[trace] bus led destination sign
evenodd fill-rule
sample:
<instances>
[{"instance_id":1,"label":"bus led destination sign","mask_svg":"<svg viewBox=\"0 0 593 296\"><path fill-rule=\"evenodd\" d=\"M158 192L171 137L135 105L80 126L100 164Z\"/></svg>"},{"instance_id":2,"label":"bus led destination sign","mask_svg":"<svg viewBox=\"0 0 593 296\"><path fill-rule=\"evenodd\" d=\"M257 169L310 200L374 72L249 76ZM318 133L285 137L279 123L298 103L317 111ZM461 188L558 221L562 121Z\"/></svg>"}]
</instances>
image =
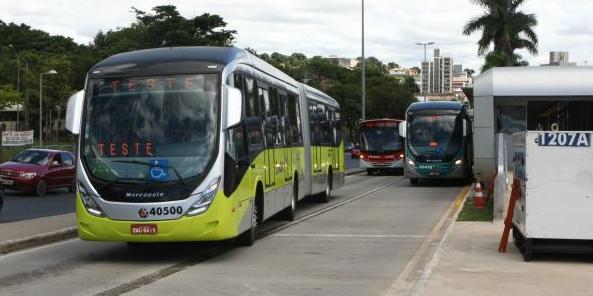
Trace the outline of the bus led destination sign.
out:
<instances>
[{"instance_id":1,"label":"bus led destination sign","mask_svg":"<svg viewBox=\"0 0 593 296\"><path fill-rule=\"evenodd\" d=\"M591 132L541 132L536 139L537 144L540 146L556 146L579 147L591 147Z\"/></svg>"}]
</instances>

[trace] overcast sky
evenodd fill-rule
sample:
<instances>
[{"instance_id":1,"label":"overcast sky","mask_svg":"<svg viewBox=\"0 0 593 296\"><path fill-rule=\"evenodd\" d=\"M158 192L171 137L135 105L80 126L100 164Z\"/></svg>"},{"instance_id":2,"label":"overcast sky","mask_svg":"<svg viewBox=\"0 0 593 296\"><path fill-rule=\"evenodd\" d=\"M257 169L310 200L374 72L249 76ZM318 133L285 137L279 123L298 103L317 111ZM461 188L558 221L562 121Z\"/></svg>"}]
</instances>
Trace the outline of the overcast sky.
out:
<instances>
[{"instance_id":1,"label":"overcast sky","mask_svg":"<svg viewBox=\"0 0 593 296\"><path fill-rule=\"evenodd\" d=\"M147 10L157 5L172 4L177 6L182 15L189 18L205 12L221 15L228 22L228 28L237 30L236 47L252 47L259 52L279 52L285 54L301 52L308 56L319 55L336 55L348 57L361 56L361 0L185 0L169 1L147 0L86 0L82 1L66 0L0 0L0 19L6 22L24 23L52 34L66 35L81 43L90 43L99 30L105 31L130 24L135 19L130 7ZM465 36L461 34L462 27L470 18L481 13L482 9L472 4L471 0L365 0L366 56L375 56L385 62L394 61L406 67L417 66L423 58L423 50L416 42L434 41L441 50L442 55L452 56L455 62L479 71L483 58L476 56L479 34ZM524 52L519 52L533 65L547 63L550 50L566 50L570 52L570 60L580 65L593 64L593 26L590 21L593 4L591 0L528 0L521 8L524 12L535 13L540 21L536 31L540 38L539 56L531 56ZM432 51L428 50L428 57L432 57Z\"/></svg>"}]
</instances>

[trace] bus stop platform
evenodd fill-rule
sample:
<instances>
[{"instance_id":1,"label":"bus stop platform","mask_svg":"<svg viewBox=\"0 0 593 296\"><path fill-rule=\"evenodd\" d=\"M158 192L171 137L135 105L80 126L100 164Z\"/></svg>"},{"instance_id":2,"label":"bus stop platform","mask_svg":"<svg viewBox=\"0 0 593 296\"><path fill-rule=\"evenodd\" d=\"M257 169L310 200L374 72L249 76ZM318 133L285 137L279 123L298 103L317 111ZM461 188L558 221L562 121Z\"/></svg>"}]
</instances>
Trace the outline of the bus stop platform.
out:
<instances>
[{"instance_id":1,"label":"bus stop platform","mask_svg":"<svg viewBox=\"0 0 593 296\"><path fill-rule=\"evenodd\" d=\"M433 267L425 284L409 295L467 296L480 295L591 295L593 288L593 255L554 253L540 254L530 262L524 262L521 254L510 238L507 253L498 253L497 249L503 228L503 220L495 220L495 222L456 222L451 233L443 244L438 256L438 263Z\"/></svg>"}]
</instances>

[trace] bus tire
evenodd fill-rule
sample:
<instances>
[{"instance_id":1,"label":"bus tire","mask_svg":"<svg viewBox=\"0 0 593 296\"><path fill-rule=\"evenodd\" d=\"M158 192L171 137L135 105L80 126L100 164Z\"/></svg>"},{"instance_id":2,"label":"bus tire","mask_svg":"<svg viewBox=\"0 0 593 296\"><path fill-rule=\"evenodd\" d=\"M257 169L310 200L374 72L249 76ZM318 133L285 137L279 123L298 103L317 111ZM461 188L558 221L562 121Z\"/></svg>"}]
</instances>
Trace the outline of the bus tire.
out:
<instances>
[{"instance_id":1,"label":"bus tire","mask_svg":"<svg viewBox=\"0 0 593 296\"><path fill-rule=\"evenodd\" d=\"M367 175L371 176L372 174L373 176L374 170L373 169L367 169Z\"/></svg>"},{"instance_id":2,"label":"bus tire","mask_svg":"<svg viewBox=\"0 0 593 296\"><path fill-rule=\"evenodd\" d=\"M331 193L332 187L333 175L331 167L328 170L328 172L326 181L325 190L321 193L320 198L321 202L325 203L329 203L331 199Z\"/></svg>"},{"instance_id":3,"label":"bus tire","mask_svg":"<svg viewBox=\"0 0 593 296\"><path fill-rule=\"evenodd\" d=\"M291 204L281 212L281 218L284 220L290 221L294 221L295 218L296 208L298 200L298 179L296 174L293 180L293 186L291 200Z\"/></svg>"},{"instance_id":4,"label":"bus tire","mask_svg":"<svg viewBox=\"0 0 593 296\"><path fill-rule=\"evenodd\" d=\"M418 178L410 178L410 183L413 185L417 185L418 183Z\"/></svg>"},{"instance_id":5,"label":"bus tire","mask_svg":"<svg viewBox=\"0 0 593 296\"><path fill-rule=\"evenodd\" d=\"M260 208L263 203L263 191L260 185L258 185L256 196L253 205L251 213L251 224L250 228L241 234L236 238L236 244L240 246L252 246L256 239L256 230L261 220L260 218L263 213L262 213Z\"/></svg>"}]
</instances>

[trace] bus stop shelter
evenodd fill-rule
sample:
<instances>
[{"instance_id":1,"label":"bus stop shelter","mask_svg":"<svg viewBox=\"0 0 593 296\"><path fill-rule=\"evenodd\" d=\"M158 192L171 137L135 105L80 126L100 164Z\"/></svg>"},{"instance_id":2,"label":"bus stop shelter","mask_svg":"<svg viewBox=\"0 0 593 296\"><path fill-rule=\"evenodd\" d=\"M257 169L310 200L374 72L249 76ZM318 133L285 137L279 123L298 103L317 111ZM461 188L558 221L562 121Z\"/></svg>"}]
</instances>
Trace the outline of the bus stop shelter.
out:
<instances>
[{"instance_id":1,"label":"bus stop shelter","mask_svg":"<svg viewBox=\"0 0 593 296\"><path fill-rule=\"evenodd\" d=\"M593 67L559 66L540 66L538 67L511 67L491 69L474 78L474 118L473 122L474 172L483 181L491 181L496 171L499 175L495 189L494 214L496 219L502 217L504 202L504 185L506 174L512 164L512 133L530 130L535 131L548 131L552 130L569 131L593 130Z\"/></svg>"}]
</instances>

